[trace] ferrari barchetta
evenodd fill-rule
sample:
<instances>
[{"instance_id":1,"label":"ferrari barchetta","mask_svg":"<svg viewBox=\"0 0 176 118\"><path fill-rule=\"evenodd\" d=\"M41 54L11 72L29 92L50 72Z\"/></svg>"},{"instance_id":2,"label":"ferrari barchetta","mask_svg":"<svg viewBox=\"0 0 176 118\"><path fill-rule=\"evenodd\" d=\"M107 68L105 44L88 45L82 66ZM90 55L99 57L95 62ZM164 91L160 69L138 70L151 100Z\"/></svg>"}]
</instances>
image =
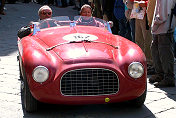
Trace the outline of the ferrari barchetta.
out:
<instances>
[{"instance_id":1,"label":"ferrari barchetta","mask_svg":"<svg viewBox=\"0 0 176 118\"><path fill-rule=\"evenodd\" d=\"M20 77L22 81L21 86L23 98L22 99L26 112L32 112L38 109L39 102L54 104L74 105L93 104L116 103L126 101L137 107L142 106L145 101L147 89L147 85L146 80L147 76L146 65L146 58L139 46L125 38L117 35L112 34L110 24L104 20L92 17L88 18L80 16L77 16L72 19L66 16L62 16L58 17L53 17L49 19L42 20L36 23L31 26L32 34L29 35L22 38L18 38L19 62Z\"/></svg>"}]
</instances>

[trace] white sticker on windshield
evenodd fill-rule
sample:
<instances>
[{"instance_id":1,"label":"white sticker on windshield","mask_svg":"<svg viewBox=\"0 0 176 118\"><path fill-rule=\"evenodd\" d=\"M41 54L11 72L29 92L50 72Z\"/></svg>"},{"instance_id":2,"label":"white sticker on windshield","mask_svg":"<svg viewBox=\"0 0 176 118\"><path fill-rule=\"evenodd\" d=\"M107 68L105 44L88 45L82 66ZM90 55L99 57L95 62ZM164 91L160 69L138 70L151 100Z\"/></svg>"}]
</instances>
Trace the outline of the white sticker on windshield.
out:
<instances>
[{"instance_id":1,"label":"white sticker on windshield","mask_svg":"<svg viewBox=\"0 0 176 118\"><path fill-rule=\"evenodd\" d=\"M94 35L81 33L75 33L73 34L69 34L64 36L63 39L69 41L76 41L89 40L91 41L99 39L98 38L98 37Z\"/></svg>"}]
</instances>

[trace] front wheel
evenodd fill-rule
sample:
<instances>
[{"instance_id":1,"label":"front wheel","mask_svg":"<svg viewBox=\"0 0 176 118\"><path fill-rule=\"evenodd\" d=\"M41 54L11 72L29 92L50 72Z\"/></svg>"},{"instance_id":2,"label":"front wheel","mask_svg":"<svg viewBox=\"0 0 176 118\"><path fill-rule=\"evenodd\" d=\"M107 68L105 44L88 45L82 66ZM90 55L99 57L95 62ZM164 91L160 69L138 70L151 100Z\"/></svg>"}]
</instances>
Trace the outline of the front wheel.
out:
<instances>
[{"instance_id":1,"label":"front wheel","mask_svg":"<svg viewBox=\"0 0 176 118\"><path fill-rule=\"evenodd\" d=\"M26 111L27 112L33 112L37 111L38 107L38 101L33 97L31 93L28 85L27 80L25 77L23 81L22 84L23 82L23 88L22 86L23 91L22 89L23 100L23 104Z\"/></svg>"},{"instance_id":2,"label":"front wheel","mask_svg":"<svg viewBox=\"0 0 176 118\"><path fill-rule=\"evenodd\" d=\"M129 101L130 104L132 104L132 106L137 107L141 107L144 103L146 98L147 88L142 95L134 99Z\"/></svg>"}]
</instances>

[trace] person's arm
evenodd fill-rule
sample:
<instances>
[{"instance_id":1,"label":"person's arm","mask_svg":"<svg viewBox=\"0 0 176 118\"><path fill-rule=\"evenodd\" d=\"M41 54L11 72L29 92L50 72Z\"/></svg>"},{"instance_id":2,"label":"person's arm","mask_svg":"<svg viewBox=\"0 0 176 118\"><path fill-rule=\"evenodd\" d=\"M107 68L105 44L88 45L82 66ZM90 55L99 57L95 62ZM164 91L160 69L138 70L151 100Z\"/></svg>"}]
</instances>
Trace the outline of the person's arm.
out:
<instances>
[{"instance_id":1,"label":"person's arm","mask_svg":"<svg viewBox=\"0 0 176 118\"><path fill-rule=\"evenodd\" d=\"M151 26L154 14L155 7L156 3L156 0L149 0L148 3L147 9L147 13L148 25Z\"/></svg>"},{"instance_id":2,"label":"person's arm","mask_svg":"<svg viewBox=\"0 0 176 118\"><path fill-rule=\"evenodd\" d=\"M164 0L157 1L159 0L157 0L155 8L154 17L152 23L152 27L151 25L152 29L152 33L155 33L159 27L167 21L168 15L168 10L170 7L170 1ZM162 29L165 30L167 29Z\"/></svg>"},{"instance_id":3,"label":"person's arm","mask_svg":"<svg viewBox=\"0 0 176 118\"><path fill-rule=\"evenodd\" d=\"M133 9L133 5L134 1L128 0L124 0L124 3L128 9Z\"/></svg>"},{"instance_id":4,"label":"person's arm","mask_svg":"<svg viewBox=\"0 0 176 118\"><path fill-rule=\"evenodd\" d=\"M167 21L168 15L168 4L170 3L167 3L167 0L161 0L160 3L155 4L157 5L156 8L154 22L155 25L158 25L163 23Z\"/></svg>"}]
</instances>

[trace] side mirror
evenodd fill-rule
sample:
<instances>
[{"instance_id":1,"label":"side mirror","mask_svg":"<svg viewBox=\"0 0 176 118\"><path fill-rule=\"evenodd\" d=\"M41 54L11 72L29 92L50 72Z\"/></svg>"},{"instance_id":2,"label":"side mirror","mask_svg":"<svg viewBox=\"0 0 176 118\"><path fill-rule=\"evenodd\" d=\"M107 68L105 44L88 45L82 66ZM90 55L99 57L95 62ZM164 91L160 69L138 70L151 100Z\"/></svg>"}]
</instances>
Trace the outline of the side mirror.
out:
<instances>
[{"instance_id":1,"label":"side mirror","mask_svg":"<svg viewBox=\"0 0 176 118\"><path fill-rule=\"evenodd\" d=\"M18 31L17 36L20 38L22 38L29 35L31 32L31 28L29 27L23 27Z\"/></svg>"}]
</instances>

